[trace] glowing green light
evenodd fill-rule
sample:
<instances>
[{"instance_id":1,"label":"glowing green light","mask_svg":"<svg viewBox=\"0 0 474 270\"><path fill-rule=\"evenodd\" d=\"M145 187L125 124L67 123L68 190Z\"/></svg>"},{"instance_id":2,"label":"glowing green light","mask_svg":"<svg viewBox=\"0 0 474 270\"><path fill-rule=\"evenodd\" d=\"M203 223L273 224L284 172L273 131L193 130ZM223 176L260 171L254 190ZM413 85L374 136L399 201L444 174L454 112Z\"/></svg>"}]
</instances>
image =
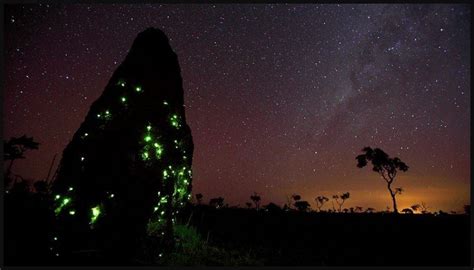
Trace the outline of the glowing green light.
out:
<instances>
[{"instance_id":1,"label":"glowing green light","mask_svg":"<svg viewBox=\"0 0 474 270\"><path fill-rule=\"evenodd\" d=\"M139 88L138 86L134 89L138 92L140 92L142 90L140 86Z\"/></svg>"},{"instance_id":2,"label":"glowing green light","mask_svg":"<svg viewBox=\"0 0 474 270\"><path fill-rule=\"evenodd\" d=\"M74 190L73 187L68 187L70 188L67 190L72 191Z\"/></svg>"},{"instance_id":3,"label":"glowing green light","mask_svg":"<svg viewBox=\"0 0 474 270\"><path fill-rule=\"evenodd\" d=\"M168 173L167 170L164 170L163 173L163 175L165 178L168 177Z\"/></svg>"},{"instance_id":4,"label":"glowing green light","mask_svg":"<svg viewBox=\"0 0 474 270\"><path fill-rule=\"evenodd\" d=\"M147 152L143 152L142 157L145 161L146 160L149 158L149 153Z\"/></svg>"},{"instance_id":5,"label":"glowing green light","mask_svg":"<svg viewBox=\"0 0 474 270\"><path fill-rule=\"evenodd\" d=\"M60 199L61 196L60 195L56 195L55 198L56 200Z\"/></svg>"},{"instance_id":6,"label":"glowing green light","mask_svg":"<svg viewBox=\"0 0 474 270\"><path fill-rule=\"evenodd\" d=\"M147 135L144 139L147 143L148 142L152 140L151 136Z\"/></svg>"},{"instance_id":7,"label":"glowing green light","mask_svg":"<svg viewBox=\"0 0 474 270\"><path fill-rule=\"evenodd\" d=\"M91 222L89 223L93 224L95 223L101 212L100 208L101 207L97 206L91 209Z\"/></svg>"},{"instance_id":8,"label":"glowing green light","mask_svg":"<svg viewBox=\"0 0 474 270\"><path fill-rule=\"evenodd\" d=\"M52 238L56 241L59 239L56 237Z\"/></svg>"},{"instance_id":9,"label":"glowing green light","mask_svg":"<svg viewBox=\"0 0 474 270\"><path fill-rule=\"evenodd\" d=\"M101 116L101 114L97 114L97 118L100 118Z\"/></svg>"},{"instance_id":10,"label":"glowing green light","mask_svg":"<svg viewBox=\"0 0 474 270\"><path fill-rule=\"evenodd\" d=\"M83 157L81 157L81 161L84 161L86 159Z\"/></svg>"},{"instance_id":11,"label":"glowing green light","mask_svg":"<svg viewBox=\"0 0 474 270\"><path fill-rule=\"evenodd\" d=\"M158 207L154 207L154 211L157 211L158 209Z\"/></svg>"},{"instance_id":12,"label":"glowing green light","mask_svg":"<svg viewBox=\"0 0 474 270\"><path fill-rule=\"evenodd\" d=\"M164 105L168 105L168 102L167 101L163 101L163 102Z\"/></svg>"},{"instance_id":13,"label":"glowing green light","mask_svg":"<svg viewBox=\"0 0 474 270\"><path fill-rule=\"evenodd\" d=\"M110 113L107 109L105 112L106 115L109 115Z\"/></svg>"},{"instance_id":14,"label":"glowing green light","mask_svg":"<svg viewBox=\"0 0 474 270\"><path fill-rule=\"evenodd\" d=\"M55 213L56 215L60 213L63 208L68 204L70 203L71 199L69 198L64 198L59 206L55 209Z\"/></svg>"},{"instance_id":15,"label":"glowing green light","mask_svg":"<svg viewBox=\"0 0 474 270\"><path fill-rule=\"evenodd\" d=\"M126 102L126 97L121 97L121 101L124 102Z\"/></svg>"},{"instance_id":16,"label":"glowing green light","mask_svg":"<svg viewBox=\"0 0 474 270\"><path fill-rule=\"evenodd\" d=\"M112 194L111 193L110 198L114 198L114 194Z\"/></svg>"},{"instance_id":17,"label":"glowing green light","mask_svg":"<svg viewBox=\"0 0 474 270\"><path fill-rule=\"evenodd\" d=\"M83 135L87 137L88 135L88 133L86 133Z\"/></svg>"},{"instance_id":18,"label":"glowing green light","mask_svg":"<svg viewBox=\"0 0 474 270\"><path fill-rule=\"evenodd\" d=\"M165 213L165 211L163 211L159 214L164 215Z\"/></svg>"},{"instance_id":19,"label":"glowing green light","mask_svg":"<svg viewBox=\"0 0 474 270\"><path fill-rule=\"evenodd\" d=\"M70 216L71 215L75 215L75 211L74 210L70 210L72 211L69 211Z\"/></svg>"},{"instance_id":20,"label":"glowing green light","mask_svg":"<svg viewBox=\"0 0 474 270\"><path fill-rule=\"evenodd\" d=\"M150 126L152 125L148 125L147 128L148 131L150 131L152 127Z\"/></svg>"}]
</instances>

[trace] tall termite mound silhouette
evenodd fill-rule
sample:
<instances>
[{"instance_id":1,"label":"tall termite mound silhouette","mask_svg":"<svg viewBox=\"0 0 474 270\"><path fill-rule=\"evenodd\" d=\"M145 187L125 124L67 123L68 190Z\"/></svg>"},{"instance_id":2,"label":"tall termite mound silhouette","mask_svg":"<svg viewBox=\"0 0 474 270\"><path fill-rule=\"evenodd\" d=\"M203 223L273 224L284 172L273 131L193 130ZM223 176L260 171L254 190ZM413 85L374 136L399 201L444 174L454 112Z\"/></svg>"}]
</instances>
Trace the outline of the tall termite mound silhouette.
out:
<instances>
[{"instance_id":1,"label":"tall termite mound silhouette","mask_svg":"<svg viewBox=\"0 0 474 270\"><path fill-rule=\"evenodd\" d=\"M126 58L113 74L103 93L92 105L85 119L65 149L53 187L53 194L55 203L56 227L51 239L54 256L66 258L82 252L94 251L123 260L135 256L141 242L145 237L154 236L159 243L159 257L173 245L172 227L178 210L191 198L191 167L194 148L190 129L186 122L182 81L177 56L170 46L167 36L159 29L149 28L137 35Z\"/></svg>"}]
</instances>

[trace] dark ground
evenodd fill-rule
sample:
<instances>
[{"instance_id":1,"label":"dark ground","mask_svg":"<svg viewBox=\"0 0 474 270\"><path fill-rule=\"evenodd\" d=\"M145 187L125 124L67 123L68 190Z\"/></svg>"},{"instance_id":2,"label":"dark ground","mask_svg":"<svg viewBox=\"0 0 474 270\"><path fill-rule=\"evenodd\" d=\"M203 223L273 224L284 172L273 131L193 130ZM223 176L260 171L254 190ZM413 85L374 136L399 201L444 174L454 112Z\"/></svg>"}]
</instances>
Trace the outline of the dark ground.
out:
<instances>
[{"instance_id":1,"label":"dark ground","mask_svg":"<svg viewBox=\"0 0 474 270\"><path fill-rule=\"evenodd\" d=\"M264 210L229 208L217 209L204 206L194 208L190 224L195 227L206 240L209 233L209 243L224 248L250 250L259 258L263 258L265 265L300 266L322 265L335 266L462 266L468 266L470 261L470 223L468 215L448 215L442 216L401 214L396 216L385 213L364 214L350 213L324 213L289 211L268 212Z\"/></svg>"},{"instance_id":2,"label":"dark ground","mask_svg":"<svg viewBox=\"0 0 474 270\"><path fill-rule=\"evenodd\" d=\"M468 266L470 262L470 217L466 215L397 215L382 213L367 214L298 212L294 210L286 211L279 210L271 211L236 208L223 208L217 209L204 205L191 207L182 212L179 223L190 225L180 232L184 236L181 242L184 248L177 250L170 261L170 265L263 265L286 266ZM47 231L51 220L45 207L44 196L19 195L5 197L5 265L57 265L55 258L48 255ZM98 253L93 254L80 254L72 261L61 261L59 265L108 265ZM114 258L114 265L123 264ZM135 261L130 264L141 264Z\"/></svg>"}]
</instances>

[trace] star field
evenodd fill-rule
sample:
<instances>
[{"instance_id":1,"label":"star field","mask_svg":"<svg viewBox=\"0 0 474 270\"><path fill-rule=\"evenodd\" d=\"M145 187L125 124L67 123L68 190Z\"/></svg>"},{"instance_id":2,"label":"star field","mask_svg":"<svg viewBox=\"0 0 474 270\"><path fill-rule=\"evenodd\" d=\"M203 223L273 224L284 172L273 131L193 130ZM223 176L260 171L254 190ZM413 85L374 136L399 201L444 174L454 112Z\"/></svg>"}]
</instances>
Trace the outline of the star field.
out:
<instances>
[{"instance_id":1,"label":"star field","mask_svg":"<svg viewBox=\"0 0 474 270\"><path fill-rule=\"evenodd\" d=\"M347 206L373 207L381 211L391 204L384 182L368 168L357 169L355 157L364 146L379 147L392 156L398 156L410 166L409 172L398 174L395 186L402 186L406 192L398 197L400 209L424 201L434 210L460 210L469 200L470 174L470 10L468 5L327 5L253 4L93 5L5 5L5 47L6 51L4 107L4 138L26 134L41 142L39 150L27 153L27 158L16 163L12 171L30 179L40 179L46 177L52 157L58 153L57 162L64 148L83 120L92 102L99 97L115 69L125 57L136 35L148 27L158 27L167 34L180 62L185 92L186 117L192 131L195 147L193 167L193 193L202 193L206 202L212 197L221 196L231 205L244 205L254 191L261 194L263 202L286 203L286 197L296 192L312 205L316 196L352 192Z\"/></svg>"}]
</instances>

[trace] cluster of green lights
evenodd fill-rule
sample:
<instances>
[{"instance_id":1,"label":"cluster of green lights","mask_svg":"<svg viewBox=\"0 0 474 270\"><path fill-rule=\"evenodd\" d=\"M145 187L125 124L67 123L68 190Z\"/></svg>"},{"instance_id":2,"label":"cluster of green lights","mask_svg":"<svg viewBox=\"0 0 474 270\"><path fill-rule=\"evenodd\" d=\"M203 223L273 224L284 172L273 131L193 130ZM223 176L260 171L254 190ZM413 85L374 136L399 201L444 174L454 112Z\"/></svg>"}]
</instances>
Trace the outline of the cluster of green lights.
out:
<instances>
[{"instance_id":1,"label":"cluster of green lights","mask_svg":"<svg viewBox=\"0 0 474 270\"><path fill-rule=\"evenodd\" d=\"M178 115L174 114L170 117L170 122L172 126L176 128L180 128L181 126L180 121Z\"/></svg>"},{"instance_id":2,"label":"cluster of green lights","mask_svg":"<svg viewBox=\"0 0 474 270\"><path fill-rule=\"evenodd\" d=\"M71 202L71 199L67 197L66 197L64 198L60 201L58 208L57 206L55 210L56 211L54 211L56 215L59 215L60 213L64 208L65 207ZM58 195L57 195L56 198L61 198L57 196L60 196Z\"/></svg>"},{"instance_id":3,"label":"cluster of green lights","mask_svg":"<svg viewBox=\"0 0 474 270\"><path fill-rule=\"evenodd\" d=\"M141 154L143 161L147 161L151 160L151 159L153 152L156 159L161 159L161 157L163 153L163 147L159 142L155 140L153 135L152 132L152 127L153 126L149 125L146 128L146 133L143 139L145 143Z\"/></svg>"},{"instance_id":4,"label":"cluster of green lights","mask_svg":"<svg viewBox=\"0 0 474 270\"><path fill-rule=\"evenodd\" d=\"M103 113L99 113L95 116L97 116L97 118L101 119L110 120L112 116L110 111L108 110L107 110Z\"/></svg>"}]
</instances>

